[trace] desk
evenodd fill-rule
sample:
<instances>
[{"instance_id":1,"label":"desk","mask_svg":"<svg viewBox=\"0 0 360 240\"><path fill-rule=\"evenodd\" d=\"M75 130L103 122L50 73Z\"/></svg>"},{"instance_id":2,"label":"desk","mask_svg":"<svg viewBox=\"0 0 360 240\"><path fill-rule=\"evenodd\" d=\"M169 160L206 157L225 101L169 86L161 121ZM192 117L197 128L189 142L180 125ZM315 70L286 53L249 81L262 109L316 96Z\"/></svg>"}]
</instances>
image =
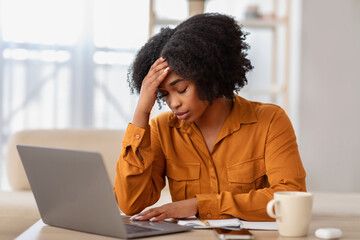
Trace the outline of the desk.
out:
<instances>
[{"instance_id":1,"label":"desk","mask_svg":"<svg viewBox=\"0 0 360 240\"><path fill-rule=\"evenodd\" d=\"M360 216L313 216L312 219L308 236L306 237L295 238L279 236L278 231L267 231L251 230L256 239L273 240L273 239L280 240L294 240L319 239L314 236L314 233L317 228L324 227L336 227L342 229L343 233L341 240L351 240L360 239ZM34 225L18 237L16 240L44 240L42 239L51 240L65 240L69 239L90 240L105 240L118 239L116 238L106 237L97 235L79 232L58 228L48 226L39 221ZM151 240L155 239L172 240L197 240L199 239L214 240L218 239L213 230L205 229L195 229L189 232L143 238L138 239Z\"/></svg>"}]
</instances>

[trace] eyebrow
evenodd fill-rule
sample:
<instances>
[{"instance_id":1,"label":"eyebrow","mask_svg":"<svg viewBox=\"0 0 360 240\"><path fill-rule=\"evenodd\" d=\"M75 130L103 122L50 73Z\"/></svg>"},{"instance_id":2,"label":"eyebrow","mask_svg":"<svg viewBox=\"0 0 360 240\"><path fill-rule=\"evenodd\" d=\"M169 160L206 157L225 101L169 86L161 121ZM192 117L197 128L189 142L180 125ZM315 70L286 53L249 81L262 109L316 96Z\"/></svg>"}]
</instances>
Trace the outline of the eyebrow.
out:
<instances>
[{"instance_id":1,"label":"eyebrow","mask_svg":"<svg viewBox=\"0 0 360 240\"><path fill-rule=\"evenodd\" d=\"M184 79L176 79L176 80L170 83L169 85L172 86L176 85L178 82L185 81Z\"/></svg>"},{"instance_id":2,"label":"eyebrow","mask_svg":"<svg viewBox=\"0 0 360 240\"><path fill-rule=\"evenodd\" d=\"M173 86L182 81L185 81L185 79L180 78L173 81L174 82L169 83L169 86ZM162 89L164 88L161 88L159 85L158 89Z\"/></svg>"}]
</instances>

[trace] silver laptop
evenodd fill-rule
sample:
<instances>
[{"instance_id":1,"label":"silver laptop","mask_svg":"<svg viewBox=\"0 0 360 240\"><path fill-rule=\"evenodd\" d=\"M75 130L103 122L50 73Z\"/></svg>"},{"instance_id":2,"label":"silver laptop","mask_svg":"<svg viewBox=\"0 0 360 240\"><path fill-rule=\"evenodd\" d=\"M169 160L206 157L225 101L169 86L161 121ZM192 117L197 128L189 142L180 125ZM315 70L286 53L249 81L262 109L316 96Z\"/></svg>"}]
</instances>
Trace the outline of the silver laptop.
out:
<instances>
[{"instance_id":1,"label":"silver laptop","mask_svg":"<svg viewBox=\"0 0 360 240\"><path fill-rule=\"evenodd\" d=\"M111 184L100 153L95 152L55 148L16 145L36 201L43 222L52 226L91 233L120 238L132 238L157 235L191 230L191 227L183 226L167 222L131 221L128 216L121 215L120 211L117 205Z\"/></svg>"}]
</instances>

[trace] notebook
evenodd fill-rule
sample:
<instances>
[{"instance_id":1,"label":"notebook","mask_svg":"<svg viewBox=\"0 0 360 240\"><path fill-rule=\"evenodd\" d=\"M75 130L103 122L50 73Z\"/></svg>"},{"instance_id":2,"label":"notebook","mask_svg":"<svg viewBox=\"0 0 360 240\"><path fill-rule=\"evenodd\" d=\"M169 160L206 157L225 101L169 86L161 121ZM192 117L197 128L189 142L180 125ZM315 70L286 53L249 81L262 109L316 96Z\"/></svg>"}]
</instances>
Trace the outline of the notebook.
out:
<instances>
[{"instance_id":1,"label":"notebook","mask_svg":"<svg viewBox=\"0 0 360 240\"><path fill-rule=\"evenodd\" d=\"M133 238L188 231L193 227L185 226L181 226L174 223L167 222L131 221L128 216L122 215L117 205L111 184L104 163L100 154L96 152L66 149L20 145L16 145L36 201L43 222L48 225L63 228L96 234L120 238Z\"/></svg>"}]
</instances>

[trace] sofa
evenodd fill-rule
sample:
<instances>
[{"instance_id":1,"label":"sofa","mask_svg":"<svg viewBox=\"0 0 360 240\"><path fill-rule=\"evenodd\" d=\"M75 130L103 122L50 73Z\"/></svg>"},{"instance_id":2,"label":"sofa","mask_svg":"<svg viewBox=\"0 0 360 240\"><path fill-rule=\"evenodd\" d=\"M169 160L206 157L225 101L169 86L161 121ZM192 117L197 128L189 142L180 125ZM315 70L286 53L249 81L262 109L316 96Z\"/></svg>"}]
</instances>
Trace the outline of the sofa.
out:
<instances>
[{"instance_id":1,"label":"sofa","mask_svg":"<svg viewBox=\"0 0 360 240\"><path fill-rule=\"evenodd\" d=\"M40 217L35 200L30 188L28 181L18 154L16 148L16 144L26 144L31 145L56 147L98 151L103 157L107 171L112 181L115 179L115 166L121 150L121 146L124 130L77 129L64 129L62 130L29 130L21 131L13 135L8 145L6 158L7 164L7 176L11 187L11 191L0 191L0 239L13 239L20 234L37 221ZM343 215L348 216L360 217L360 193L314 192L313 216L339 216ZM171 201L169 191L166 186L161 195L160 199L154 206L158 206Z\"/></svg>"}]
</instances>

